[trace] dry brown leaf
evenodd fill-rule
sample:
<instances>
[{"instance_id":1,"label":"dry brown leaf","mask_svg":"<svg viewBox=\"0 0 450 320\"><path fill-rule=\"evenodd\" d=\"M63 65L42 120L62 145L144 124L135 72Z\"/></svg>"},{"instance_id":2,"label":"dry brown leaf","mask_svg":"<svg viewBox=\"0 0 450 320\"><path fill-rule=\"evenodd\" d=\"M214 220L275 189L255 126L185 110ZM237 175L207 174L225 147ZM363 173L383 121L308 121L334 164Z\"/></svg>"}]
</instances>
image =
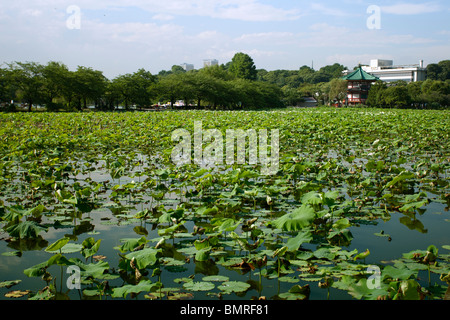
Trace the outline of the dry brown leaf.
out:
<instances>
[{"instance_id":1,"label":"dry brown leaf","mask_svg":"<svg viewBox=\"0 0 450 320\"><path fill-rule=\"evenodd\" d=\"M11 291L5 294L5 297L10 298L19 298L24 296L31 292L30 290L21 291L19 290L13 290L15 291Z\"/></svg>"},{"instance_id":2,"label":"dry brown leaf","mask_svg":"<svg viewBox=\"0 0 450 320\"><path fill-rule=\"evenodd\" d=\"M94 255L93 258L96 262L97 261L105 260L107 257L103 255Z\"/></svg>"}]
</instances>

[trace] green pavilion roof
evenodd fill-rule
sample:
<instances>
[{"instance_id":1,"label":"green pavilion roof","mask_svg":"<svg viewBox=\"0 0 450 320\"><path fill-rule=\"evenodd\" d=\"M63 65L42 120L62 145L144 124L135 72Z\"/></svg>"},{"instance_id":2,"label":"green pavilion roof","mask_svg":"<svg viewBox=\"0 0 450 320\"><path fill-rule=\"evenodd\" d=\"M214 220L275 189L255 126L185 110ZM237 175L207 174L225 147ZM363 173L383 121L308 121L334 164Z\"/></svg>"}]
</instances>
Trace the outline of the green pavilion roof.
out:
<instances>
[{"instance_id":1,"label":"green pavilion roof","mask_svg":"<svg viewBox=\"0 0 450 320\"><path fill-rule=\"evenodd\" d=\"M379 80L379 78L370 74L366 72L360 67L358 69L351 73L346 76L342 77L343 80L356 81L362 80L371 81L375 81Z\"/></svg>"}]
</instances>

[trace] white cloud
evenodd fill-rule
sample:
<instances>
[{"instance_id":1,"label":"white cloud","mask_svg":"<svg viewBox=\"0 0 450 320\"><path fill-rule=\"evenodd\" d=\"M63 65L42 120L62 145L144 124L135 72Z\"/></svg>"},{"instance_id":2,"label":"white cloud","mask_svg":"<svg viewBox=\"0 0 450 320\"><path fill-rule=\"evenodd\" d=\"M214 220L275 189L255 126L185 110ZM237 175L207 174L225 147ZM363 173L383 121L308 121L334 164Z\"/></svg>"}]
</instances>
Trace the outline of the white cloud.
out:
<instances>
[{"instance_id":1,"label":"white cloud","mask_svg":"<svg viewBox=\"0 0 450 320\"><path fill-rule=\"evenodd\" d=\"M260 3L254 0L242 0L240 1L217 1L217 4L215 12L208 14L213 17L227 19L247 21L281 21L298 19L300 15L298 10L290 10L280 9L270 5Z\"/></svg>"},{"instance_id":2,"label":"white cloud","mask_svg":"<svg viewBox=\"0 0 450 320\"><path fill-rule=\"evenodd\" d=\"M430 13L437 12L441 9L439 5L434 2L428 2L426 3L421 3L417 4L413 3L400 3L387 6L382 6L381 8L384 13L399 15L414 15L426 13Z\"/></svg>"},{"instance_id":3,"label":"white cloud","mask_svg":"<svg viewBox=\"0 0 450 320\"><path fill-rule=\"evenodd\" d=\"M65 63L71 68L81 65L92 67L105 72L108 77L134 71L142 67L154 73L169 69L173 65L187 62L201 68L203 59L210 58L218 59L220 63L228 63L236 52L246 52L253 57L258 68L274 69L281 68L295 69L314 60L314 66L338 62L349 67L373 58L384 58L396 60L400 64L410 56L413 61L421 58L431 62L449 55L449 49L444 42L449 33L446 25L439 20L437 26L430 23L422 27L429 32L418 33L421 27L411 24L410 29L402 34L395 33L395 29L369 30L365 27L366 1L346 0L339 7L331 1L326 1L337 9L324 6L325 0L313 2L313 5L299 5L299 1L270 2L266 0L132 0L126 2L115 0L35 0L3 2L0 8L0 45L8 49L2 51L1 62L22 61L35 61L43 63L53 60ZM404 0L382 7L384 14L416 14L424 12L434 12L444 6L443 2L428 0L419 0L419 4L411 4ZM66 8L73 3L81 8L82 18L80 30L68 30L66 26ZM345 16L347 11L358 16L357 8L361 8L359 28L354 15L348 19L333 19ZM123 14L123 18L113 20L104 14L112 11L116 17ZM253 21L270 23L235 23L235 21ZM141 11L138 21L131 14Z\"/></svg>"},{"instance_id":4,"label":"white cloud","mask_svg":"<svg viewBox=\"0 0 450 320\"><path fill-rule=\"evenodd\" d=\"M273 45L277 45L293 43L296 41L296 35L291 32L262 32L260 33L244 34L233 40L237 43L256 44Z\"/></svg>"},{"instance_id":5,"label":"white cloud","mask_svg":"<svg viewBox=\"0 0 450 320\"><path fill-rule=\"evenodd\" d=\"M330 25L326 23L317 23L309 27L309 32L303 34L303 45L310 47L325 47L348 48L364 48L369 47L373 48L398 46L402 45L406 46L413 45L429 44L435 42L435 40L428 38L417 37L411 34L391 34L381 30L367 30L369 29L354 30L350 28Z\"/></svg>"},{"instance_id":6,"label":"white cloud","mask_svg":"<svg viewBox=\"0 0 450 320\"><path fill-rule=\"evenodd\" d=\"M155 14L156 18L167 18L171 16L198 16L225 19L247 21L281 21L298 19L300 12L296 9L283 9L276 6L276 4L268 4L260 2L260 0L167 0L163 1L159 0L128 0L125 6L123 2L117 1L95 0L97 1L85 0L77 0L77 5L82 8L95 9L104 9L118 7L132 7L141 9ZM53 3L58 3L56 0Z\"/></svg>"},{"instance_id":7,"label":"white cloud","mask_svg":"<svg viewBox=\"0 0 450 320\"><path fill-rule=\"evenodd\" d=\"M332 8L328 6L321 4L317 3L313 3L312 5L311 3L311 9L321 14L339 17L349 16L350 14L342 10L336 8Z\"/></svg>"},{"instance_id":8,"label":"white cloud","mask_svg":"<svg viewBox=\"0 0 450 320\"><path fill-rule=\"evenodd\" d=\"M176 18L172 15L166 14L160 13L162 14L157 14L152 17L153 20L164 21L169 21L174 19Z\"/></svg>"}]
</instances>

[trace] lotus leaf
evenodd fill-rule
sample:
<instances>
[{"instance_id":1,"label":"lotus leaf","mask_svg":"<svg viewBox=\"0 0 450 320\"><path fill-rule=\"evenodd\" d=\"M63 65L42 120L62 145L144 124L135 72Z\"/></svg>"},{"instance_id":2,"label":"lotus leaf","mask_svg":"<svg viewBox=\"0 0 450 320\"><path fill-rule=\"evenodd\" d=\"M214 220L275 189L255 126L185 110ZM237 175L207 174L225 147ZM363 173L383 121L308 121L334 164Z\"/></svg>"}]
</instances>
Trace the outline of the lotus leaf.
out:
<instances>
[{"instance_id":1,"label":"lotus leaf","mask_svg":"<svg viewBox=\"0 0 450 320\"><path fill-rule=\"evenodd\" d=\"M212 282L204 281L190 281L183 284L183 288L190 291L209 291L215 288L215 286Z\"/></svg>"}]
</instances>

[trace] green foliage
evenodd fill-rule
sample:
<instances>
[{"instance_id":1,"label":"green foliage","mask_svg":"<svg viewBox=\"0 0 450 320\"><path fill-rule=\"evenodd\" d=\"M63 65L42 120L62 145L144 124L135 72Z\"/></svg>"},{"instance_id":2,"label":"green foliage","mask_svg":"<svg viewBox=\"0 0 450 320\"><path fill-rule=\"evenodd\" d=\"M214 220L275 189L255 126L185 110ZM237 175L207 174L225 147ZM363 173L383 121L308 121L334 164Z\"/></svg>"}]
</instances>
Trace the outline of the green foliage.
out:
<instances>
[{"instance_id":1,"label":"green foliage","mask_svg":"<svg viewBox=\"0 0 450 320\"><path fill-rule=\"evenodd\" d=\"M250 80L256 80L257 75L257 71L252 58L247 54L240 52L241 53L236 53L232 59L231 64L229 68L229 72L235 76L236 78Z\"/></svg>"},{"instance_id":2,"label":"green foliage","mask_svg":"<svg viewBox=\"0 0 450 320\"><path fill-rule=\"evenodd\" d=\"M298 231L305 227L309 226L315 218L315 213L313 208L307 205L304 205L298 208L287 214L275 220L273 223L275 227L288 231Z\"/></svg>"},{"instance_id":3,"label":"green foliage","mask_svg":"<svg viewBox=\"0 0 450 320\"><path fill-rule=\"evenodd\" d=\"M438 80L443 81L450 80L450 60L443 60L436 64L437 63L429 64L427 67L427 75L428 79L433 80Z\"/></svg>"},{"instance_id":4,"label":"green foliage","mask_svg":"<svg viewBox=\"0 0 450 320\"><path fill-rule=\"evenodd\" d=\"M67 66L59 62L50 61L47 65L31 62L17 62L9 64L7 69L0 68L0 103L5 104L4 111L15 111L18 105L10 104L11 100L24 103L31 112L36 105L45 106L47 111L58 111L64 109L71 111L87 109L88 105L94 105L97 110L113 110L119 107L127 109L152 108L156 102L173 107L178 100L184 101L184 108L235 109L251 109L274 108L299 105L305 97L314 97L323 105L342 100L346 94L345 82L339 79L345 67L336 63L316 70L304 65L298 70L279 70L269 71L262 69L257 69L252 58L247 54L241 52L236 54L229 63L187 72L179 66L174 65L170 71L162 71L156 76L142 68L135 72L117 76L109 81L102 72L91 68L80 66L74 71L69 70ZM441 108L450 106L449 62L445 60L428 66L428 81L408 83L376 84L370 89L367 105L371 107L410 108Z\"/></svg>"},{"instance_id":5,"label":"green foliage","mask_svg":"<svg viewBox=\"0 0 450 320\"><path fill-rule=\"evenodd\" d=\"M20 239L35 238L39 235L39 233L43 231L47 231L47 228L33 221L24 221L7 227L6 230L10 236L15 237Z\"/></svg>"},{"instance_id":6,"label":"green foliage","mask_svg":"<svg viewBox=\"0 0 450 320\"><path fill-rule=\"evenodd\" d=\"M367 102L367 106L374 107L407 108L411 107L420 108L426 108L430 109L442 107L448 107L450 104L450 81L445 81L428 79L426 81L406 83L401 81L387 85L386 83L379 81L375 84L371 86Z\"/></svg>"}]
</instances>

